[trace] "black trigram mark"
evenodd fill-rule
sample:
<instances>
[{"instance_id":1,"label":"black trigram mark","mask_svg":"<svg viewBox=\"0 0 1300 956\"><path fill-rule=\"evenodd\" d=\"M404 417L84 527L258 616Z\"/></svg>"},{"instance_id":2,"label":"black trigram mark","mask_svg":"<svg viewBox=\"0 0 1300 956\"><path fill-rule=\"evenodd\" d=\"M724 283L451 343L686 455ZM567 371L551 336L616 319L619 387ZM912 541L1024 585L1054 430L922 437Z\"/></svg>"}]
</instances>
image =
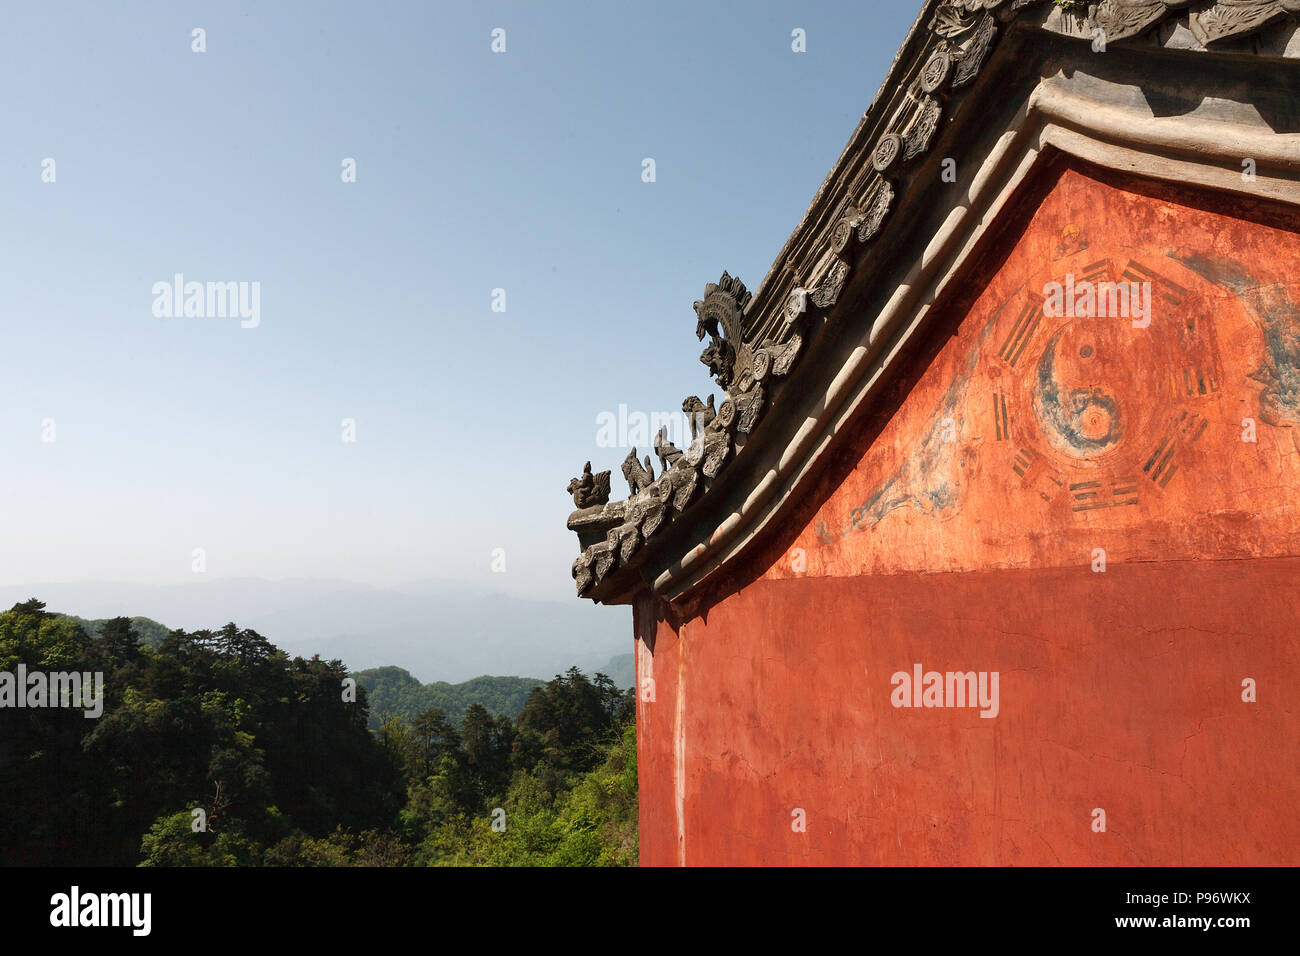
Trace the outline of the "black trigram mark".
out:
<instances>
[{"instance_id":1,"label":"black trigram mark","mask_svg":"<svg viewBox=\"0 0 1300 956\"><path fill-rule=\"evenodd\" d=\"M1176 448L1176 442L1173 436L1166 436L1156 448L1144 466L1142 471L1163 488L1178 469L1178 464L1170 464Z\"/></svg>"},{"instance_id":2,"label":"black trigram mark","mask_svg":"<svg viewBox=\"0 0 1300 956\"><path fill-rule=\"evenodd\" d=\"M993 393L996 433L996 441L1003 441L1009 437L1009 421L1005 394L999 393Z\"/></svg>"},{"instance_id":3,"label":"black trigram mark","mask_svg":"<svg viewBox=\"0 0 1300 956\"><path fill-rule=\"evenodd\" d=\"M1180 417L1181 426L1180 431L1180 439L1190 443L1196 443L1208 427L1208 419L1203 416L1192 414L1184 420Z\"/></svg>"},{"instance_id":4,"label":"black trigram mark","mask_svg":"<svg viewBox=\"0 0 1300 956\"><path fill-rule=\"evenodd\" d=\"M1014 367L1037 330L1042 318L1041 309L1031 301L1023 307L1011 331L999 352L999 356Z\"/></svg>"},{"instance_id":5,"label":"black trigram mark","mask_svg":"<svg viewBox=\"0 0 1300 956\"><path fill-rule=\"evenodd\" d=\"M1022 487L1035 490L1044 501L1051 502L1054 494L1058 493L1064 487L1064 483L1044 461L1039 460L1035 453L1028 449L1020 448L1013 460L1012 465L1013 471L1023 479Z\"/></svg>"},{"instance_id":6,"label":"black trigram mark","mask_svg":"<svg viewBox=\"0 0 1300 956\"><path fill-rule=\"evenodd\" d=\"M1138 484L1136 476L1128 476L1105 482L1098 480L1070 484L1069 488L1073 501L1073 512L1080 512L1139 504L1138 491Z\"/></svg>"},{"instance_id":7,"label":"black trigram mark","mask_svg":"<svg viewBox=\"0 0 1300 956\"><path fill-rule=\"evenodd\" d=\"M1209 395L1217 392L1220 386L1212 371L1208 372L1200 368L1183 368L1181 378L1177 372L1172 372L1172 391L1175 396L1183 395L1188 396Z\"/></svg>"},{"instance_id":8,"label":"black trigram mark","mask_svg":"<svg viewBox=\"0 0 1300 956\"><path fill-rule=\"evenodd\" d=\"M1110 273L1110 265L1109 260L1101 260L1083 268L1082 274L1078 277L1078 281L1096 282L1108 280Z\"/></svg>"},{"instance_id":9,"label":"black trigram mark","mask_svg":"<svg viewBox=\"0 0 1300 956\"><path fill-rule=\"evenodd\" d=\"M1179 464L1173 460L1180 443L1191 444L1197 442L1208 426L1208 419L1203 416L1183 410L1171 430L1156 447L1144 466L1142 471L1163 489L1179 469Z\"/></svg>"},{"instance_id":10,"label":"black trigram mark","mask_svg":"<svg viewBox=\"0 0 1300 956\"><path fill-rule=\"evenodd\" d=\"M1120 277L1132 282L1150 282L1155 290L1171 303L1176 306L1181 304L1190 294L1188 290L1131 259Z\"/></svg>"},{"instance_id":11,"label":"black trigram mark","mask_svg":"<svg viewBox=\"0 0 1300 956\"><path fill-rule=\"evenodd\" d=\"M1020 449L1015 457L1013 461L1013 470L1023 478L1027 473L1034 460L1034 456L1032 452L1026 449Z\"/></svg>"},{"instance_id":12,"label":"black trigram mark","mask_svg":"<svg viewBox=\"0 0 1300 956\"><path fill-rule=\"evenodd\" d=\"M1064 487L1064 482L1058 478L1055 474L1049 473L1045 477L1058 487L1054 490L1059 491L1060 488ZM1040 496L1044 500L1050 502L1053 497L1040 488L1038 492Z\"/></svg>"}]
</instances>

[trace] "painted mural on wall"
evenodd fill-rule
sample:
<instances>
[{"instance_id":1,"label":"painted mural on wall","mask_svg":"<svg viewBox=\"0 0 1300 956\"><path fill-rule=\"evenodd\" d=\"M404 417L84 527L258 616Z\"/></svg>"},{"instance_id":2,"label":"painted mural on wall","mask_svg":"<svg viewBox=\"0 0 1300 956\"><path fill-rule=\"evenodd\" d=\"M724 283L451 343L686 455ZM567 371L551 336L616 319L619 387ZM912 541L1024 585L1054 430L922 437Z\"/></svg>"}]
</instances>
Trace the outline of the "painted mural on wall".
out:
<instances>
[{"instance_id":1,"label":"painted mural on wall","mask_svg":"<svg viewBox=\"0 0 1300 956\"><path fill-rule=\"evenodd\" d=\"M1181 557L1194 560L1207 553L1257 557L1300 553L1300 521L1286 493L1300 478L1300 368L1300 237L1212 213L1114 189L1068 170L961 325L857 467L794 545L807 555L807 575L1065 566L1085 563L1092 547L1105 546L1117 560ZM782 578L797 573L779 562L768 575Z\"/></svg>"}]
</instances>

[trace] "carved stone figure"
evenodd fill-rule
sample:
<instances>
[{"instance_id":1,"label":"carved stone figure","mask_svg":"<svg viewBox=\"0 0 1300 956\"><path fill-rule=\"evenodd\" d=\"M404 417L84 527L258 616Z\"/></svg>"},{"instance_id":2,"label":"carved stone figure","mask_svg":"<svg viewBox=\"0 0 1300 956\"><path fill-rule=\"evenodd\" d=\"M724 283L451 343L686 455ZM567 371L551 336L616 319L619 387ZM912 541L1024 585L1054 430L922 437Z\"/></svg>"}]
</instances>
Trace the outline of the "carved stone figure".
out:
<instances>
[{"instance_id":1,"label":"carved stone figure","mask_svg":"<svg viewBox=\"0 0 1300 956\"><path fill-rule=\"evenodd\" d=\"M683 401L682 409L689 417L692 439L698 439L699 435L716 417L716 410L714 406L714 395L710 394L706 405L698 396L690 396Z\"/></svg>"},{"instance_id":2,"label":"carved stone figure","mask_svg":"<svg viewBox=\"0 0 1300 956\"><path fill-rule=\"evenodd\" d=\"M723 389L730 386L739 372L738 366L746 363L748 358L743 339L741 322L744 309L750 300L751 294L740 280L724 272L719 282L706 284L704 298L693 303L697 318L696 336L701 342L707 333L710 338L710 346L701 354L700 361L709 367L710 373Z\"/></svg>"},{"instance_id":3,"label":"carved stone figure","mask_svg":"<svg viewBox=\"0 0 1300 956\"><path fill-rule=\"evenodd\" d=\"M684 454L667 437L667 426L663 426L655 438L654 450L661 464L661 472L666 472Z\"/></svg>"},{"instance_id":4,"label":"carved stone figure","mask_svg":"<svg viewBox=\"0 0 1300 956\"><path fill-rule=\"evenodd\" d=\"M708 367L710 376L725 387L731 383L732 373L736 360L735 350L727 341L715 337L701 354L700 361Z\"/></svg>"},{"instance_id":5,"label":"carved stone figure","mask_svg":"<svg viewBox=\"0 0 1300 956\"><path fill-rule=\"evenodd\" d=\"M637 456L637 450L634 446L622 465L622 471L628 483L632 495L637 495L649 488L654 480L650 457L646 455L643 467Z\"/></svg>"},{"instance_id":6,"label":"carved stone figure","mask_svg":"<svg viewBox=\"0 0 1300 956\"><path fill-rule=\"evenodd\" d=\"M607 504L610 496L610 470L593 475L591 462L587 461L584 467L582 476L570 480L567 490L572 496L576 506L579 510Z\"/></svg>"}]
</instances>

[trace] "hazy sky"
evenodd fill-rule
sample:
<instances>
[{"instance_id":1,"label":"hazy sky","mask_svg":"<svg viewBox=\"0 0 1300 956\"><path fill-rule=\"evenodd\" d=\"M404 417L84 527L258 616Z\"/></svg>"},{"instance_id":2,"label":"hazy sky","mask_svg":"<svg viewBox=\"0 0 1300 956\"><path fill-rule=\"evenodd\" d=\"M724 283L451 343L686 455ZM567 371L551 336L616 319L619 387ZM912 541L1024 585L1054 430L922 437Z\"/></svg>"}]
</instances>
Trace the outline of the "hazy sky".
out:
<instances>
[{"instance_id":1,"label":"hazy sky","mask_svg":"<svg viewBox=\"0 0 1300 956\"><path fill-rule=\"evenodd\" d=\"M10 584L95 578L163 584L194 581L193 549L204 548L208 576L328 576L384 585L433 575L568 601L577 540L563 525L573 505L563 489L585 461L614 470L615 498L627 495L618 466L628 449L596 446L600 412L675 410L685 395L710 391L691 304L725 268L756 288L872 99L921 2L452 3L122 2L14 4L0 36L3 315L0 384L0 580ZM187 281L259 283L259 325L244 329L238 317L155 317L153 285L180 273ZM807 53L791 52L793 29L806 30ZM505 549L505 574L491 573L492 549ZM341 182L344 158L356 160L356 183ZM194 27L205 30L206 53L192 52ZM505 29L506 53L490 50L496 27ZM342 419L356 420L355 442L343 442ZM655 159L655 183L641 181L645 157ZM493 289L505 289L505 312L492 311Z\"/></svg>"}]
</instances>

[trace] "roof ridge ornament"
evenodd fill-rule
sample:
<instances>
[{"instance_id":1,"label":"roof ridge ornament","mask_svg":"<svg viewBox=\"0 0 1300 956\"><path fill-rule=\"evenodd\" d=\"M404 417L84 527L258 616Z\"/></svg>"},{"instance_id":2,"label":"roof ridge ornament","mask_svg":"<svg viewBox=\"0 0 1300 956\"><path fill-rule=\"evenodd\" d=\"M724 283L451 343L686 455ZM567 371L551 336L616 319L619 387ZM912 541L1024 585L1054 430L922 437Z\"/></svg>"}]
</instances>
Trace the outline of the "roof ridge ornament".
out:
<instances>
[{"instance_id":1,"label":"roof ridge ornament","mask_svg":"<svg viewBox=\"0 0 1300 956\"><path fill-rule=\"evenodd\" d=\"M744 311L753 296L741 281L724 270L719 282L706 285L703 299L693 303L697 317L696 336L702 341L706 333L710 336L710 344L700 356L700 361L708 367L711 375L724 390L736 380L741 370L738 366L746 366L752 357L745 350L742 319Z\"/></svg>"},{"instance_id":2,"label":"roof ridge ornament","mask_svg":"<svg viewBox=\"0 0 1300 956\"><path fill-rule=\"evenodd\" d=\"M568 493L573 496L575 507L581 510L602 506L608 503L610 495L610 471L604 471L593 475L591 461L585 463L582 475L571 480L567 489Z\"/></svg>"}]
</instances>

